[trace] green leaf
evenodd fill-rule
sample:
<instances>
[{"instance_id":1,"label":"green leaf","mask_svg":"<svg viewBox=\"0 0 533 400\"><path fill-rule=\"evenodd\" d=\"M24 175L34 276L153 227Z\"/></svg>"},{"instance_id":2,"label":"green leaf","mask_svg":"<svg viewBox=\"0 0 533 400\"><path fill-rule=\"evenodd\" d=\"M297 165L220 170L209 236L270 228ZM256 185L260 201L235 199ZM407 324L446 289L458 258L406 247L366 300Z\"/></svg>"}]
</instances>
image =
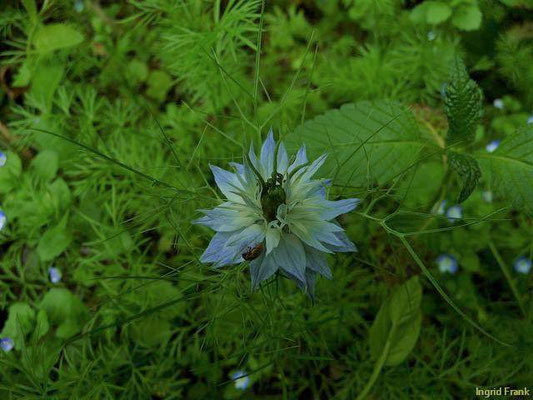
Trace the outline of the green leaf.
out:
<instances>
[{"instance_id":1,"label":"green leaf","mask_svg":"<svg viewBox=\"0 0 533 400\"><path fill-rule=\"evenodd\" d=\"M502 141L497 149L492 153L483 152L476 156L484 176L486 176L491 183L492 190L500 197L506 199L518 209L525 209L529 214L533 214L533 126L529 125L519 130L513 135L509 136Z\"/></svg>"},{"instance_id":2,"label":"green leaf","mask_svg":"<svg viewBox=\"0 0 533 400\"><path fill-rule=\"evenodd\" d=\"M283 139L292 151L302 144L306 145L311 159L327 152L329 157L320 172L324 176L333 177L336 184L348 184L358 186L376 183L383 184L397 177L412 166L423 146L417 125L411 112L397 102L389 101L372 102L364 101L354 104L347 104L338 109L329 111L299 126L294 133Z\"/></svg>"},{"instance_id":3,"label":"green leaf","mask_svg":"<svg viewBox=\"0 0 533 400\"><path fill-rule=\"evenodd\" d=\"M62 23L47 24L37 31L34 40L34 45L37 51L41 53L45 53L60 49L68 48L80 44L85 37L73 27Z\"/></svg>"},{"instance_id":4,"label":"green leaf","mask_svg":"<svg viewBox=\"0 0 533 400\"><path fill-rule=\"evenodd\" d=\"M482 14L477 4L462 4L455 12L452 18L452 24L458 28L462 30L469 31L479 29L481 25L482 19Z\"/></svg>"},{"instance_id":5,"label":"green leaf","mask_svg":"<svg viewBox=\"0 0 533 400\"><path fill-rule=\"evenodd\" d=\"M37 9L36 5L35 0L22 0L23 5L25 8L31 20L34 24L37 20Z\"/></svg>"},{"instance_id":6,"label":"green leaf","mask_svg":"<svg viewBox=\"0 0 533 400\"><path fill-rule=\"evenodd\" d=\"M476 187L481 175L481 171L477 161L469 155L448 151L448 160L450 167L458 173L463 183L463 187L458 197L457 202L462 203L469 197Z\"/></svg>"},{"instance_id":7,"label":"green leaf","mask_svg":"<svg viewBox=\"0 0 533 400\"><path fill-rule=\"evenodd\" d=\"M38 62L37 69L37 73L33 73L30 92L38 102L42 112L46 112L50 110L54 94L62 79L64 71L64 65L53 60L45 60L43 59Z\"/></svg>"},{"instance_id":8,"label":"green leaf","mask_svg":"<svg viewBox=\"0 0 533 400\"><path fill-rule=\"evenodd\" d=\"M448 119L449 127L447 138L450 145L452 143L462 142L466 144L473 142L477 125L482 114L482 92L476 83L470 79L465 66L461 59L457 58L452 67L451 78L445 89L444 98L445 111Z\"/></svg>"},{"instance_id":9,"label":"green leaf","mask_svg":"<svg viewBox=\"0 0 533 400\"><path fill-rule=\"evenodd\" d=\"M44 181L50 181L56 176L58 168L58 155L56 151L50 150L44 150L39 153L31 162L31 166L34 170L34 174L38 177Z\"/></svg>"},{"instance_id":10,"label":"green leaf","mask_svg":"<svg viewBox=\"0 0 533 400\"><path fill-rule=\"evenodd\" d=\"M417 276L415 276L401 286L395 288L391 295L382 305L370 330L370 351L373 358L377 360L383 355L383 352L387 352L383 365L392 366L398 365L409 355L417 341L419 336L421 324L421 317L420 306L422 295L422 289Z\"/></svg>"},{"instance_id":11,"label":"green leaf","mask_svg":"<svg viewBox=\"0 0 533 400\"><path fill-rule=\"evenodd\" d=\"M35 316L35 311L31 308L29 304L20 302L18 303L13 303L9 308L8 313L8 317L0 334L1 337L10 337L14 341L16 349L21 349L24 342L25 336L32 332L34 326Z\"/></svg>"},{"instance_id":12,"label":"green leaf","mask_svg":"<svg viewBox=\"0 0 533 400\"><path fill-rule=\"evenodd\" d=\"M70 204L71 200L71 193L69 188L66 182L62 178L58 178L48 185L48 190L50 193L51 197L56 209L60 211L63 210L67 210Z\"/></svg>"},{"instance_id":13,"label":"green leaf","mask_svg":"<svg viewBox=\"0 0 533 400\"><path fill-rule=\"evenodd\" d=\"M432 24L436 25L445 21L451 16L452 10L450 6L444 2L440 1L427 1L426 4L427 4L426 15L426 20L428 24Z\"/></svg>"},{"instance_id":14,"label":"green leaf","mask_svg":"<svg viewBox=\"0 0 533 400\"><path fill-rule=\"evenodd\" d=\"M161 102L165 99L168 91L172 85L172 80L169 74L164 71L159 70L155 70L150 73L147 82L148 87L146 93L148 96Z\"/></svg>"},{"instance_id":15,"label":"green leaf","mask_svg":"<svg viewBox=\"0 0 533 400\"><path fill-rule=\"evenodd\" d=\"M36 325L34 333L35 338L40 338L46 334L49 330L49 325L48 316L45 310L39 310L37 313L36 321Z\"/></svg>"},{"instance_id":16,"label":"green leaf","mask_svg":"<svg viewBox=\"0 0 533 400\"><path fill-rule=\"evenodd\" d=\"M87 309L80 299L73 295L69 290L62 288L53 288L44 296L40 304L40 308L45 311L48 316L50 323L57 327L56 336L62 338L67 338L79 332L87 315Z\"/></svg>"},{"instance_id":17,"label":"green leaf","mask_svg":"<svg viewBox=\"0 0 533 400\"><path fill-rule=\"evenodd\" d=\"M6 164L2 167L0 167L0 193L3 194L8 193L15 188L18 188L20 185L20 178L22 171L22 165L21 161L19 157L16 153L10 152L6 152Z\"/></svg>"},{"instance_id":18,"label":"green leaf","mask_svg":"<svg viewBox=\"0 0 533 400\"><path fill-rule=\"evenodd\" d=\"M38 243L37 252L42 261L50 261L66 250L72 240L72 235L66 226L66 216L59 224L45 231Z\"/></svg>"}]
</instances>

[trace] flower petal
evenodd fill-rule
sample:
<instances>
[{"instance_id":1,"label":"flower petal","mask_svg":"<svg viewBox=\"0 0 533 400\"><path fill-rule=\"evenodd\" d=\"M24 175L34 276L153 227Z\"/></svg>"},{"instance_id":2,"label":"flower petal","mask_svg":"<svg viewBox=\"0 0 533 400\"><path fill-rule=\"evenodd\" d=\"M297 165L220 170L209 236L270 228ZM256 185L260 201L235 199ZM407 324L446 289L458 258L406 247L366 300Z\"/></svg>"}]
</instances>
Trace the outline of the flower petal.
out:
<instances>
[{"instance_id":1,"label":"flower petal","mask_svg":"<svg viewBox=\"0 0 533 400\"><path fill-rule=\"evenodd\" d=\"M260 155L261 171L263 175L264 179L268 179L272 175L274 164L275 142L272 129L270 129L267 138L263 144Z\"/></svg>"},{"instance_id":2,"label":"flower petal","mask_svg":"<svg viewBox=\"0 0 533 400\"><path fill-rule=\"evenodd\" d=\"M333 219L342 214L347 213L355 209L360 202L360 199L356 198L349 199L345 199L336 201L323 200L321 203L325 208L320 214L321 217L328 221Z\"/></svg>"},{"instance_id":3,"label":"flower petal","mask_svg":"<svg viewBox=\"0 0 533 400\"><path fill-rule=\"evenodd\" d=\"M214 236L206 249L200 258L201 263L215 263L216 268L240 262L234 249L226 247L227 240L235 233L233 232L217 232Z\"/></svg>"},{"instance_id":4,"label":"flower petal","mask_svg":"<svg viewBox=\"0 0 533 400\"><path fill-rule=\"evenodd\" d=\"M217 185L221 191L226 197L229 200L239 203L243 203L242 198L235 193L236 191L244 189L243 188L238 178L235 174L225 170L216 166L210 165L212 171Z\"/></svg>"},{"instance_id":5,"label":"flower petal","mask_svg":"<svg viewBox=\"0 0 533 400\"><path fill-rule=\"evenodd\" d=\"M328 279L332 279L332 274L330 269L327 263L327 260L325 254L311 247L305 246L306 253L307 267L325 277Z\"/></svg>"},{"instance_id":6,"label":"flower petal","mask_svg":"<svg viewBox=\"0 0 533 400\"><path fill-rule=\"evenodd\" d=\"M305 145L302 145L299 150L296 157L295 161L289 166L287 172L290 173L296 168L307 163L308 162L307 158Z\"/></svg>"},{"instance_id":7,"label":"flower petal","mask_svg":"<svg viewBox=\"0 0 533 400\"><path fill-rule=\"evenodd\" d=\"M278 269L278 265L276 264L272 255L266 255L263 253L260 257L254 260L250 264L251 272L251 276L252 290L254 290L265 280L271 277Z\"/></svg>"},{"instance_id":8,"label":"flower petal","mask_svg":"<svg viewBox=\"0 0 533 400\"><path fill-rule=\"evenodd\" d=\"M272 250L278 246L281 236L281 231L279 228L275 227L268 227L266 233L266 255L270 254Z\"/></svg>"},{"instance_id":9,"label":"flower petal","mask_svg":"<svg viewBox=\"0 0 533 400\"><path fill-rule=\"evenodd\" d=\"M293 275L298 279L305 283L305 274L306 262L305 251L302 243L298 237L292 234L283 234L279 243L275 250L272 252L275 261L278 266L287 272Z\"/></svg>"},{"instance_id":10,"label":"flower petal","mask_svg":"<svg viewBox=\"0 0 533 400\"><path fill-rule=\"evenodd\" d=\"M281 142L278 148L277 161L277 172L283 175L287 172L288 164L288 155L285 147L283 143L284 142Z\"/></svg>"}]
</instances>

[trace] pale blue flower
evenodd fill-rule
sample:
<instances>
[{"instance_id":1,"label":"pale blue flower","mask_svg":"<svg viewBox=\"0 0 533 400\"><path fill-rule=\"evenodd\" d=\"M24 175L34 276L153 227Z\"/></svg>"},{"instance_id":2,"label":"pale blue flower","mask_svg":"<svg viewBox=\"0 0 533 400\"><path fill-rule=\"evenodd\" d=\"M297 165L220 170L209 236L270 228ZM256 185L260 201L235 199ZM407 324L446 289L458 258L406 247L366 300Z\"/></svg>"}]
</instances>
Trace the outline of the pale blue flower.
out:
<instances>
[{"instance_id":1,"label":"pale blue flower","mask_svg":"<svg viewBox=\"0 0 533 400\"><path fill-rule=\"evenodd\" d=\"M447 200L442 200L436 212L437 212L438 215L444 215L446 211Z\"/></svg>"},{"instance_id":2,"label":"pale blue flower","mask_svg":"<svg viewBox=\"0 0 533 400\"><path fill-rule=\"evenodd\" d=\"M230 172L215 166L210 166L217 185L227 200L213 210L200 210L206 215L193 223L205 225L217 231L201 258L203 263L212 263L215 268L250 260L252 288L257 288L259 284L279 271L294 281L305 291L312 296L317 272L330 280L332 276L326 260L326 253L343 252L355 252L356 248L335 218L356 208L360 200L354 198L335 201L326 200L326 187L331 181L312 178L325 161L325 154L312 162L308 162L305 146L301 147L295 157L290 160L283 142L277 146L271 130L261 149L260 155L256 156L252 146L244 164L231 163L236 172Z\"/></svg>"},{"instance_id":3,"label":"pale blue flower","mask_svg":"<svg viewBox=\"0 0 533 400\"><path fill-rule=\"evenodd\" d=\"M0 346L4 352L8 352L12 350L14 346L14 340L8 337L5 337L0 339Z\"/></svg>"},{"instance_id":4,"label":"pale blue flower","mask_svg":"<svg viewBox=\"0 0 533 400\"><path fill-rule=\"evenodd\" d=\"M449 221L453 223L454 222L463 217L463 211L462 206L458 205L454 205L447 210L446 215Z\"/></svg>"},{"instance_id":5,"label":"pale blue flower","mask_svg":"<svg viewBox=\"0 0 533 400\"><path fill-rule=\"evenodd\" d=\"M74 8L76 12L81 13L84 9L84 5L83 0L76 0L74 4Z\"/></svg>"},{"instance_id":6,"label":"pale blue flower","mask_svg":"<svg viewBox=\"0 0 533 400\"><path fill-rule=\"evenodd\" d=\"M493 192L489 190L487 191L483 191L482 194L482 198L485 202L490 203L494 202L493 201Z\"/></svg>"},{"instance_id":7,"label":"pale blue flower","mask_svg":"<svg viewBox=\"0 0 533 400\"><path fill-rule=\"evenodd\" d=\"M235 388L239 390L245 390L249 387L250 380L247 373L244 371L240 370L235 372L231 375L231 379L234 381Z\"/></svg>"},{"instance_id":8,"label":"pale blue flower","mask_svg":"<svg viewBox=\"0 0 533 400\"><path fill-rule=\"evenodd\" d=\"M458 268L458 264L456 258L453 256L449 254L442 254L437 257L436 262L441 273L449 273L453 274L457 272Z\"/></svg>"},{"instance_id":9,"label":"pale blue flower","mask_svg":"<svg viewBox=\"0 0 533 400\"><path fill-rule=\"evenodd\" d=\"M0 167L6 166L5 165L7 161L7 157L5 153L1 151L0 152Z\"/></svg>"},{"instance_id":10,"label":"pale blue flower","mask_svg":"<svg viewBox=\"0 0 533 400\"><path fill-rule=\"evenodd\" d=\"M527 120L527 124L533 124L533 115L531 115Z\"/></svg>"},{"instance_id":11,"label":"pale blue flower","mask_svg":"<svg viewBox=\"0 0 533 400\"><path fill-rule=\"evenodd\" d=\"M524 256L522 256L516 260L514 264L514 268L516 272L524 274L528 274L530 271L532 267L532 260Z\"/></svg>"},{"instance_id":12,"label":"pale blue flower","mask_svg":"<svg viewBox=\"0 0 533 400\"><path fill-rule=\"evenodd\" d=\"M499 146L500 144L500 140L497 139L490 142L486 145L486 151L490 153L494 152Z\"/></svg>"},{"instance_id":13,"label":"pale blue flower","mask_svg":"<svg viewBox=\"0 0 533 400\"><path fill-rule=\"evenodd\" d=\"M4 228L7 221L7 218L5 214L1 209L0 212L0 231Z\"/></svg>"},{"instance_id":14,"label":"pale blue flower","mask_svg":"<svg viewBox=\"0 0 533 400\"><path fill-rule=\"evenodd\" d=\"M427 33L427 37L429 41L433 41L436 37L436 33L434 31L430 31Z\"/></svg>"},{"instance_id":15,"label":"pale blue flower","mask_svg":"<svg viewBox=\"0 0 533 400\"><path fill-rule=\"evenodd\" d=\"M61 281L62 276L61 272L58 268L54 267L50 267L48 271L49 272L49 276L50 282L56 284Z\"/></svg>"},{"instance_id":16,"label":"pale blue flower","mask_svg":"<svg viewBox=\"0 0 533 400\"><path fill-rule=\"evenodd\" d=\"M496 98L493 102L494 107L498 109L503 109L504 107L504 103L502 99Z\"/></svg>"}]
</instances>

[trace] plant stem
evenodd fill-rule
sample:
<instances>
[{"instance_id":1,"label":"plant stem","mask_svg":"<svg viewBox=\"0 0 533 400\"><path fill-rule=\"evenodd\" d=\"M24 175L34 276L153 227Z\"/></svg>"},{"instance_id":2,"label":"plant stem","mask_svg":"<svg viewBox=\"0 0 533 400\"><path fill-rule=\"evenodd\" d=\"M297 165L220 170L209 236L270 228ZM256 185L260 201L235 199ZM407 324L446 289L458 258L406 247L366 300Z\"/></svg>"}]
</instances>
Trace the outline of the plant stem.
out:
<instances>
[{"instance_id":1,"label":"plant stem","mask_svg":"<svg viewBox=\"0 0 533 400\"><path fill-rule=\"evenodd\" d=\"M489 247L495 258L502 271L519 306L524 316L527 316L527 314L524 306L519 292L512 277L508 268L506 264L503 260L500 254L491 239L489 242Z\"/></svg>"}]
</instances>

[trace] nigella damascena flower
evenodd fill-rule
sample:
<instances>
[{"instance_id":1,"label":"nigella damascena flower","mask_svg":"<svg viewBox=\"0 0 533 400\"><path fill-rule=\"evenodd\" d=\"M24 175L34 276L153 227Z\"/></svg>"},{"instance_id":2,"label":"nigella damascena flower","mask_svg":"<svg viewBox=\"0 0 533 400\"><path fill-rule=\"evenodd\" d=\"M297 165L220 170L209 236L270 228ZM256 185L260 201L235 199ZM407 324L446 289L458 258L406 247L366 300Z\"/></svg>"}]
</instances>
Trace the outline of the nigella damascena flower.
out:
<instances>
[{"instance_id":1,"label":"nigella damascena flower","mask_svg":"<svg viewBox=\"0 0 533 400\"><path fill-rule=\"evenodd\" d=\"M7 218L5 213L1 210L0 211L0 232L3 229L7 221Z\"/></svg>"},{"instance_id":2,"label":"nigella damascena flower","mask_svg":"<svg viewBox=\"0 0 533 400\"><path fill-rule=\"evenodd\" d=\"M312 179L325 160L325 154L309 164L307 159L305 145L300 148L295 158L290 160L283 142L277 146L271 130L257 158L252 146L243 164L231 163L235 170L234 174L215 166L210 166L217 185L226 198L226 202L211 210L201 210L205 216L193 222L210 227L217 232L201 257L203 263L213 263L215 268L250 260L252 288L256 288L260 283L279 271L297 283L301 289L312 295L317 272L331 280L331 272L327 264L326 253L357 251L356 247L349 239L335 218L356 208L360 199L326 200L326 190L329 180Z\"/></svg>"},{"instance_id":3,"label":"nigella damascena flower","mask_svg":"<svg viewBox=\"0 0 533 400\"><path fill-rule=\"evenodd\" d=\"M504 103L502 99L496 98L493 102L494 107L498 109L503 109L504 107Z\"/></svg>"},{"instance_id":4,"label":"nigella damascena flower","mask_svg":"<svg viewBox=\"0 0 533 400\"><path fill-rule=\"evenodd\" d=\"M0 347L4 352L8 352L12 350L14 346L14 340L8 337L5 337L0 339Z\"/></svg>"},{"instance_id":5,"label":"nigella damascena flower","mask_svg":"<svg viewBox=\"0 0 533 400\"><path fill-rule=\"evenodd\" d=\"M515 271L516 271L523 274L528 274L530 271L532 267L532 261L526 257L522 256L515 261L514 266Z\"/></svg>"},{"instance_id":6,"label":"nigella damascena flower","mask_svg":"<svg viewBox=\"0 0 533 400\"><path fill-rule=\"evenodd\" d=\"M7 157L5 153L1 151L0 152L0 167L6 166L5 165L7 161Z\"/></svg>"},{"instance_id":7,"label":"nigella damascena flower","mask_svg":"<svg viewBox=\"0 0 533 400\"><path fill-rule=\"evenodd\" d=\"M438 266L441 273L449 273L453 274L457 271L458 267L458 265L457 261L455 257L449 254L442 254L437 257L436 262Z\"/></svg>"},{"instance_id":8,"label":"nigella damascena flower","mask_svg":"<svg viewBox=\"0 0 533 400\"><path fill-rule=\"evenodd\" d=\"M527 124L533 124L533 115L531 115L527 120Z\"/></svg>"},{"instance_id":9,"label":"nigella damascena flower","mask_svg":"<svg viewBox=\"0 0 533 400\"><path fill-rule=\"evenodd\" d=\"M250 380L247 373L244 371L240 370L235 372L231 375L231 379L234 381L235 388L239 390L245 390L249 387Z\"/></svg>"}]
</instances>

